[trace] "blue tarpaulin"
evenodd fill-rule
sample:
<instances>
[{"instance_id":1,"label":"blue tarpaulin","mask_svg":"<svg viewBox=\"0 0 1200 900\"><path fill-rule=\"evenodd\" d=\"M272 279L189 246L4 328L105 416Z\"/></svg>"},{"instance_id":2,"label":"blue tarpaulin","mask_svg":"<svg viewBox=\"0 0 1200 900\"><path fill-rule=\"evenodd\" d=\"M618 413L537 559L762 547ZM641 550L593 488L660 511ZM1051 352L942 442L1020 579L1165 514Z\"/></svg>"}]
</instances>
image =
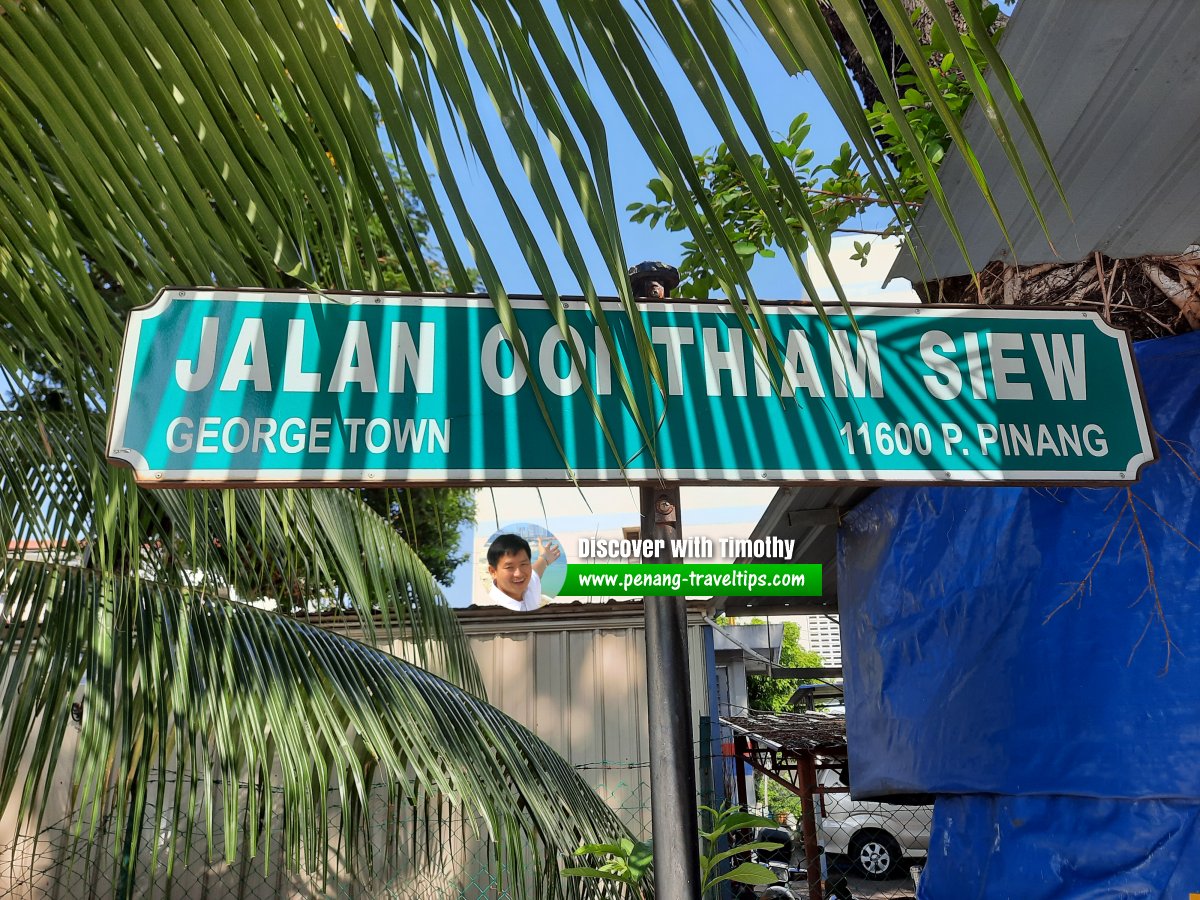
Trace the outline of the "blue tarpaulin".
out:
<instances>
[{"instance_id":1,"label":"blue tarpaulin","mask_svg":"<svg viewBox=\"0 0 1200 900\"><path fill-rule=\"evenodd\" d=\"M929 866L922 881L922 898L1005 897L1024 898L1185 897L1200 887L1200 560L1200 333L1141 343L1135 348L1159 445L1160 461L1144 468L1139 484L1126 488L898 488L877 491L848 517L840 535L839 582L852 788L856 796L938 793Z\"/></svg>"},{"instance_id":2,"label":"blue tarpaulin","mask_svg":"<svg viewBox=\"0 0 1200 900\"><path fill-rule=\"evenodd\" d=\"M930 859L920 883L922 900L966 900L970 898L1004 898L1008 900L1125 900L1136 898L1186 900L1200 888L1200 805L1191 800L1109 800L1056 796L942 795L935 802Z\"/></svg>"}]
</instances>

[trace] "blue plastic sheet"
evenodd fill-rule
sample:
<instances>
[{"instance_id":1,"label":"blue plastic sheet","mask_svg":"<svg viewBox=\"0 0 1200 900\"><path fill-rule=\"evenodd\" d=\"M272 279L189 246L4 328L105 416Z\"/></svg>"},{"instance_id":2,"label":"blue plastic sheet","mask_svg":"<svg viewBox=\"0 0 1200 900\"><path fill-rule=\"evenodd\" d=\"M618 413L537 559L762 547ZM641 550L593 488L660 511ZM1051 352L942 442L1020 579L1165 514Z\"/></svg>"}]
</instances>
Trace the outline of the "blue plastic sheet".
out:
<instances>
[{"instance_id":1,"label":"blue plastic sheet","mask_svg":"<svg viewBox=\"0 0 1200 900\"><path fill-rule=\"evenodd\" d=\"M1179 871L1190 892L1200 892L1196 820L1200 801L1200 549L1200 357L1200 333L1138 344L1136 351L1161 454L1133 488L900 488L879 490L849 516L840 534L839 583L852 789L861 798L910 793L1007 795L939 798L936 805L934 843L921 897L1185 897L1188 893L1165 893Z\"/></svg>"},{"instance_id":2,"label":"blue plastic sheet","mask_svg":"<svg viewBox=\"0 0 1200 900\"><path fill-rule=\"evenodd\" d=\"M1011 898L1017 900L1126 900L1140 897L1185 900L1200 891L1200 807L1183 801L1139 801L1101 800L1067 797L1004 797L975 795L939 797L935 804L930 859L921 878L919 896L923 900L963 900L967 898Z\"/></svg>"}]
</instances>

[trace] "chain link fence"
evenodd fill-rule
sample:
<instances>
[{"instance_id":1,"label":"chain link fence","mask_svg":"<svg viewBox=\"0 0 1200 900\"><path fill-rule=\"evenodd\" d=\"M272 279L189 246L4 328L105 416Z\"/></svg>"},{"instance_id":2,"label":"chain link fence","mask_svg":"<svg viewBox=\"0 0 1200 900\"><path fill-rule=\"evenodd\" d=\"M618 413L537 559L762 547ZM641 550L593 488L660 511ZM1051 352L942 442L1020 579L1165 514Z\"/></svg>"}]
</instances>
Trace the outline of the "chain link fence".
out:
<instances>
[{"instance_id":1,"label":"chain link fence","mask_svg":"<svg viewBox=\"0 0 1200 900\"><path fill-rule=\"evenodd\" d=\"M305 852L306 866L283 866L282 802L277 793L272 797L277 824L254 855L242 851L231 864L225 861L224 810L196 808L181 818L180 833L173 827L170 803L176 783L172 773L165 774L164 809L154 807L160 784L152 782L136 860L130 868L115 852L125 827L111 812L101 816L93 832L89 816L62 818L23 835L0 851L0 896L17 900L78 900L115 897L201 898L205 900L266 900L270 898L346 898L350 900L509 900L515 880L535 881L537 873L518 871L503 858L503 849L488 838L485 824L444 808L416 821L406 805L380 787L371 797L368 829L357 834L341 828L341 810L331 793L325 866L311 864L316 855ZM644 766L599 764L577 767L637 839L649 838L650 796ZM246 816L260 814L244 784L239 796L239 830L246 827ZM206 829L211 814L212 842ZM170 835L177 831L173 853Z\"/></svg>"},{"instance_id":2,"label":"chain link fence","mask_svg":"<svg viewBox=\"0 0 1200 900\"><path fill-rule=\"evenodd\" d=\"M926 859L932 815L932 806L891 804L852 800L847 788L822 789L816 798L819 811L818 839L824 850L824 897L829 900L913 900Z\"/></svg>"},{"instance_id":3,"label":"chain link fence","mask_svg":"<svg viewBox=\"0 0 1200 900\"><path fill-rule=\"evenodd\" d=\"M190 810L191 832L177 835L175 853L170 853L170 801L176 785L167 774L165 815L150 805L145 816L137 861L127 874L114 850L121 838L114 815L102 816L94 834L71 818L54 821L0 849L0 896L23 900L86 900L119 896L251 900L274 898L387 898L397 900L510 900L515 879L536 877L507 865L502 848L490 840L482 823L452 814L429 817L418 828L397 814L396 800L381 789L371 800L369 829L358 835L341 830L341 810L331 797L325 865L284 866L282 831L277 827L255 854L241 853L232 864L225 861L223 810ZM853 801L829 769L812 800L819 842L825 847L820 891L822 897L840 900L911 900L916 893L912 871L923 864L932 809ZM804 798L793 795L794 805L785 804L760 781L750 811L780 818L779 827L743 837L777 841L785 847L752 855L778 874L778 885L730 889L720 900L810 900L802 821ZM648 768L645 763L601 761L575 767L637 840L650 838L650 789ZM731 797L733 759L709 752L699 756L700 804L716 807L722 796ZM243 785L239 816L253 814ZM212 844L205 830L209 812L212 819ZM149 797L156 799L158 785L152 783ZM277 816L282 805L277 795L273 799Z\"/></svg>"},{"instance_id":4,"label":"chain link fence","mask_svg":"<svg viewBox=\"0 0 1200 900\"><path fill-rule=\"evenodd\" d=\"M809 797L797 786L786 787L761 775L758 779L750 811L778 819L779 827L757 829L752 839L784 844L779 850L755 852L754 860L770 867L778 876L780 885L734 891L734 900L818 900L913 900L926 857L932 816L932 806L892 804L853 800L842 778L846 768L840 763L818 765L815 789ZM815 865L811 865L805 843L819 848ZM804 818L807 811L812 811L811 832L806 842ZM810 879L809 869L818 874Z\"/></svg>"}]
</instances>

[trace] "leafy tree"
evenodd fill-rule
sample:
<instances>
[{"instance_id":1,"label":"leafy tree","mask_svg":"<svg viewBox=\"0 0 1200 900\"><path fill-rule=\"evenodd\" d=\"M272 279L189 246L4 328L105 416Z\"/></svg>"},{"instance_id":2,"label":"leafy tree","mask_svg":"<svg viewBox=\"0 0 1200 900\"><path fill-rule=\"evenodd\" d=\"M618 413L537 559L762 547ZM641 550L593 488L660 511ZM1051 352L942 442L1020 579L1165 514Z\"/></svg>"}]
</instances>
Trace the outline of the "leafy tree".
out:
<instances>
[{"instance_id":1,"label":"leafy tree","mask_svg":"<svg viewBox=\"0 0 1200 900\"><path fill-rule=\"evenodd\" d=\"M0 538L8 547L43 541L41 555L8 554L2 572L0 795L39 823L73 707L83 710L78 750L69 760L74 800L85 829L108 821L125 896L133 892L141 844L152 826L169 871L190 831L225 829L225 857L258 854L271 833L283 836L285 864L321 872L329 861L331 816L340 820L351 869L369 870L379 854L361 853L374 782L383 785L397 820L414 819L427 839L392 842L391 862L406 847L416 867L443 859L437 826L450 813L481 821L500 858L504 886L519 895L580 892L557 878L559 863L576 847L620 833L619 822L582 779L541 741L485 702L482 680L454 614L416 553L393 526L391 504L343 490L147 491L105 460L106 422L126 312L170 284L376 290L402 283L408 289L470 291L481 281L503 319L512 310L490 249L473 223L471 196L451 165L453 152L468 146L494 193L551 311L562 300L528 218L544 218L601 323L596 286L563 204L574 204L627 308L631 308L605 132L585 86L598 77L618 99L671 196L696 200L688 227L714 266L714 279L746 317L760 315L744 260L723 235L644 35L659 33L690 76L741 172L754 172L725 96L749 125L759 153L783 186L775 237L804 278L798 242L783 220L798 215L810 240L818 231L806 200L765 128L721 21L724 0L683 5L563 2L552 20L539 0L462 0L306 3L0 0L0 348L9 409L0 428ZM849 79L815 19L786 34L764 31L781 59L799 57L798 38L817 39L806 59L852 129L855 152L883 164L843 99ZM537 203L518 204L494 153L503 141L523 159ZM366 637L358 643L304 619L339 597ZM666 392L639 317L631 317L644 355L631 361ZM408 642L405 660L372 648L390 638ZM411 203L384 147L411 179ZM454 242L460 232L471 249L476 276ZM499 130L484 120L481 101L499 111ZM880 60L878 46L861 40L865 59ZM172 794L156 773L177 771ZM441 250L435 266L425 254L431 239ZM785 0L757 0L759 13Z\"/></svg>"},{"instance_id":2,"label":"leafy tree","mask_svg":"<svg viewBox=\"0 0 1200 900\"><path fill-rule=\"evenodd\" d=\"M831 39L851 73L862 100L862 133L830 160L817 160L804 143L809 127L802 112L774 142L787 174L760 153L739 164L737 150L724 143L696 157L697 168L711 206L720 214L707 243L727 241L749 269L757 257L770 258L791 242L820 259L834 233L855 234L853 259L865 266L875 237L907 237L912 231L912 213L928 200L949 212L938 190L936 169L951 146L964 140L956 125L975 96L971 80L984 72L1007 19L996 4L983 0L944 4L922 0L852 0L862 11L856 23L844 3L819 3ZM930 302L1071 306L1090 307L1141 339L1200 328L1200 250L1194 245L1178 253L1118 261L1097 253L1075 261L1022 266L995 260L978 273L913 285ZM628 205L632 218L679 231L691 229L699 205L655 178L647 185L654 199ZM679 294L704 298L716 288L719 282L700 240L685 240ZM916 58L909 54L894 25L904 12L912 19ZM795 186L811 200L812 222L798 214L786 195ZM859 52L863 30L870 30L879 54ZM760 0L777 13L774 0ZM782 225L773 205L784 211ZM793 61L804 69L800 54Z\"/></svg>"},{"instance_id":3,"label":"leafy tree","mask_svg":"<svg viewBox=\"0 0 1200 900\"><path fill-rule=\"evenodd\" d=\"M767 778L766 782L767 790L767 806L773 816L782 813L786 813L794 817L795 821L799 822L803 814L803 801L801 797L773 780Z\"/></svg>"},{"instance_id":4,"label":"leafy tree","mask_svg":"<svg viewBox=\"0 0 1200 900\"><path fill-rule=\"evenodd\" d=\"M866 120L879 149L891 163L892 179L884 179L873 167L873 159L844 142L835 158L819 162L805 142L811 130L806 112L798 115L774 146L787 165L786 175L773 170L761 155L751 156L752 173L737 165L736 154L724 143L695 157L708 203L718 212L722 234L749 268L757 258L774 258L783 240L774 217L750 185L751 179L764 185L770 204L787 209L787 191L797 187L809 197L816 241L827 252L830 238L837 233L863 234L864 240L855 242L854 258L866 266L872 236L903 236L907 219L903 211L918 208L928 193L925 165L938 166L952 142L949 128L934 103L933 92L955 120L960 119L972 95L965 77L938 26L929 23L929 42L921 46L928 75L920 80L908 62L897 63L891 77L903 115L898 117L866 73L858 73L865 96L877 98L866 108ZM673 232L687 231L698 207L684 211L660 178L648 182L654 201L629 204L632 221L662 226ZM706 299L718 284L699 240L684 240L678 294ZM807 251L810 235L799 213L783 219L798 246ZM998 40L999 6L984 4L979 11L993 41ZM986 60L973 35L961 38L977 66L986 67ZM920 8L912 13L915 20L921 17Z\"/></svg>"},{"instance_id":5,"label":"leafy tree","mask_svg":"<svg viewBox=\"0 0 1200 900\"><path fill-rule=\"evenodd\" d=\"M789 700L801 684L814 683L814 679L797 679L775 678L765 675L748 675L747 680L748 704L752 710L781 712L790 710ZM820 655L801 646L799 641L800 631L798 623L790 621L784 623L779 666L788 668L819 667L822 663ZM751 624L765 624L765 620L753 620Z\"/></svg>"},{"instance_id":6,"label":"leafy tree","mask_svg":"<svg viewBox=\"0 0 1200 900\"><path fill-rule=\"evenodd\" d=\"M432 576L444 586L451 583L455 569L470 557L469 548L460 548L459 529L463 524L474 520L476 509L475 490L462 488L439 488L435 489L366 489L361 492L367 506L388 521L417 554Z\"/></svg>"}]
</instances>

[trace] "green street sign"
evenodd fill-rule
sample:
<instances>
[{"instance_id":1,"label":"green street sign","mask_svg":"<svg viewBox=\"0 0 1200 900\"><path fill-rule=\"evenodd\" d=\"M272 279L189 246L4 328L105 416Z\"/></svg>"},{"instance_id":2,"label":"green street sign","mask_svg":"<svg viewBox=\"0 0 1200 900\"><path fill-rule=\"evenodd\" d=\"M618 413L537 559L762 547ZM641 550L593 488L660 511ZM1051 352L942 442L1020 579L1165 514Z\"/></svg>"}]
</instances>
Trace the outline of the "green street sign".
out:
<instances>
[{"instance_id":1,"label":"green street sign","mask_svg":"<svg viewBox=\"0 0 1200 900\"><path fill-rule=\"evenodd\" d=\"M645 302L639 311L666 383L666 396L647 388L628 318L615 301L604 304L617 350L610 353L584 301L567 301L567 322L584 369L574 366L563 336L541 299L513 300L517 325L533 371L526 372L487 298L169 289L130 316L111 413L109 456L146 484L340 484L644 482L654 480L693 483L828 481L886 482L1129 483L1156 454L1127 336L1088 311L932 306L856 306L855 319L835 314L828 330L808 304L767 305L764 330L746 329L725 303ZM653 437L647 447L618 380L624 370ZM616 453L598 425L584 382L600 404ZM558 449L534 394L537 383L563 450ZM773 347L765 367L758 346Z\"/></svg>"}]
</instances>

